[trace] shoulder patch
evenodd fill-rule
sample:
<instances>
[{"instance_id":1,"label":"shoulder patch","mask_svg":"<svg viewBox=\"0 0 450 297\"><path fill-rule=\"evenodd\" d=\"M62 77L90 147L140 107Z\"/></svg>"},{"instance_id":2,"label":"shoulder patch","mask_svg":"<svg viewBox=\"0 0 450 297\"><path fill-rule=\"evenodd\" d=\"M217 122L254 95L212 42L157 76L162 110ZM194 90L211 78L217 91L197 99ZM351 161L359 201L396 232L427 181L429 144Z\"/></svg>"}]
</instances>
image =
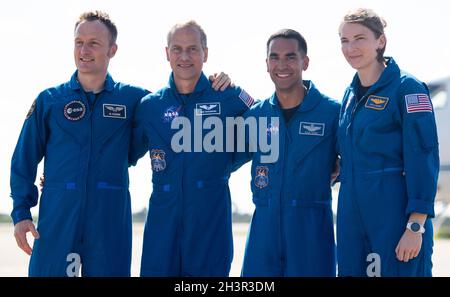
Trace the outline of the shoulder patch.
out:
<instances>
[{"instance_id":1,"label":"shoulder patch","mask_svg":"<svg viewBox=\"0 0 450 297\"><path fill-rule=\"evenodd\" d=\"M37 99L35 99L32 104L26 116L26 120L27 119L33 114L36 107L36 103Z\"/></svg>"},{"instance_id":2,"label":"shoulder patch","mask_svg":"<svg viewBox=\"0 0 450 297\"><path fill-rule=\"evenodd\" d=\"M253 105L254 101L254 100L246 91L242 89L241 94L240 92L239 97L244 103L247 107L251 107Z\"/></svg>"},{"instance_id":3,"label":"shoulder patch","mask_svg":"<svg viewBox=\"0 0 450 297\"><path fill-rule=\"evenodd\" d=\"M421 94L411 94L405 95L405 101L407 113L424 112L432 112L432 106L431 101L428 95L423 93Z\"/></svg>"}]
</instances>

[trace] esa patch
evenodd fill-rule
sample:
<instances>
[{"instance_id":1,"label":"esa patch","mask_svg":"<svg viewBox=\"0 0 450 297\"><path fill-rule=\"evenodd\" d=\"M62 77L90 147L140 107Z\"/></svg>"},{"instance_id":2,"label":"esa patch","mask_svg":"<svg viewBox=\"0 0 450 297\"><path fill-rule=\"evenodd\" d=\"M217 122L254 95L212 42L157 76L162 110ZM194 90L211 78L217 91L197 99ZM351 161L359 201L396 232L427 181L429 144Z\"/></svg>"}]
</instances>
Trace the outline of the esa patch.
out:
<instances>
[{"instance_id":1,"label":"esa patch","mask_svg":"<svg viewBox=\"0 0 450 297\"><path fill-rule=\"evenodd\" d=\"M83 118L85 114L86 110L86 108L83 102L78 100L73 100L65 105L64 108L64 116L69 120L73 121L77 121Z\"/></svg>"},{"instance_id":2,"label":"esa patch","mask_svg":"<svg viewBox=\"0 0 450 297\"><path fill-rule=\"evenodd\" d=\"M212 103L197 103L196 105L196 109L195 113L197 116L210 115L220 115L221 113L221 106L219 102L214 102Z\"/></svg>"},{"instance_id":3,"label":"esa patch","mask_svg":"<svg viewBox=\"0 0 450 297\"><path fill-rule=\"evenodd\" d=\"M365 106L367 108L378 110L384 110L386 107L389 101L389 98L387 97L383 97L372 95L370 95L367 100Z\"/></svg>"},{"instance_id":4,"label":"esa patch","mask_svg":"<svg viewBox=\"0 0 450 297\"><path fill-rule=\"evenodd\" d=\"M35 99L32 104L26 116L26 119L28 119L33 113L36 107L36 102L37 100Z\"/></svg>"},{"instance_id":5,"label":"esa patch","mask_svg":"<svg viewBox=\"0 0 450 297\"><path fill-rule=\"evenodd\" d=\"M304 135L317 136L324 136L325 127L325 123L320 123L304 122L300 122L299 133L300 134Z\"/></svg>"},{"instance_id":6,"label":"esa patch","mask_svg":"<svg viewBox=\"0 0 450 297\"><path fill-rule=\"evenodd\" d=\"M126 119L126 106L124 105L112 104L106 103L104 104L103 105L103 117L114 118L122 119Z\"/></svg>"},{"instance_id":7,"label":"esa patch","mask_svg":"<svg viewBox=\"0 0 450 297\"><path fill-rule=\"evenodd\" d=\"M261 189L267 186L269 182L269 179L268 174L269 170L267 166L257 166L255 169L255 175L254 182L256 186L257 187Z\"/></svg>"}]
</instances>

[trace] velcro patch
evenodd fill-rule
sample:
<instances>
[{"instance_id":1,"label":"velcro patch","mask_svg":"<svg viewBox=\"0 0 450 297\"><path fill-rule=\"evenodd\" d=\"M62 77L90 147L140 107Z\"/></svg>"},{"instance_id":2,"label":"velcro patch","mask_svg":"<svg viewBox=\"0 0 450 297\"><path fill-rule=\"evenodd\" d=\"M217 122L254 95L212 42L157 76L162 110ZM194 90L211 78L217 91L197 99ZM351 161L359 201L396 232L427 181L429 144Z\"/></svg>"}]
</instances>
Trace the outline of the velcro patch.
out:
<instances>
[{"instance_id":1,"label":"velcro patch","mask_svg":"<svg viewBox=\"0 0 450 297\"><path fill-rule=\"evenodd\" d=\"M389 98L387 97L383 97L372 95L370 95L367 100L365 106L367 108L378 110L384 110L386 107L389 101Z\"/></svg>"},{"instance_id":2,"label":"velcro patch","mask_svg":"<svg viewBox=\"0 0 450 297\"><path fill-rule=\"evenodd\" d=\"M408 113L423 112L432 112L432 105L429 96L426 94L410 94L405 96L406 109Z\"/></svg>"},{"instance_id":3,"label":"velcro patch","mask_svg":"<svg viewBox=\"0 0 450 297\"><path fill-rule=\"evenodd\" d=\"M221 107L220 102L214 102L212 103L197 103L196 106L196 110L195 114L198 116L207 115L220 115L221 113Z\"/></svg>"},{"instance_id":4,"label":"velcro patch","mask_svg":"<svg viewBox=\"0 0 450 297\"><path fill-rule=\"evenodd\" d=\"M251 107L253 105L254 101L254 99L244 90L243 89L239 95L239 98L245 103L247 107Z\"/></svg>"},{"instance_id":5,"label":"velcro patch","mask_svg":"<svg viewBox=\"0 0 450 297\"><path fill-rule=\"evenodd\" d=\"M64 115L68 120L73 121L77 121L83 118L86 112L86 108L84 103L82 101L78 100L73 100L65 105L64 108Z\"/></svg>"},{"instance_id":6,"label":"velcro patch","mask_svg":"<svg viewBox=\"0 0 450 297\"><path fill-rule=\"evenodd\" d=\"M126 106L124 105L113 104L109 104L105 103L107 104L103 104L103 117L116 118L122 119L126 119Z\"/></svg>"},{"instance_id":7,"label":"velcro patch","mask_svg":"<svg viewBox=\"0 0 450 297\"><path fill-rule=\"evenodd\" d=\"M304 122L300 122L299 134L305 135L318 136L324 136L325 127L325 123L320 123Z\"/></svg>"}]
</instances>

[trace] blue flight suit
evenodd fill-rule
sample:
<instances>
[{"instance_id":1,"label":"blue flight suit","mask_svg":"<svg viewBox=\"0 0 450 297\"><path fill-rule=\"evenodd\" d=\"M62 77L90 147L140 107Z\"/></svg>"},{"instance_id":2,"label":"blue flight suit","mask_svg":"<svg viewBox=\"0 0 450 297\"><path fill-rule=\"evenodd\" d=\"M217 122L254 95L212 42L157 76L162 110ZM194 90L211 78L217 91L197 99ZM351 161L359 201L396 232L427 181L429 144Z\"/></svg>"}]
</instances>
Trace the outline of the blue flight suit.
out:
<instances>
[{"instance_id":1,"label":"blue flight suit","mask_svg":"<svg viewBox=\"0 0 450 297\"><path fill-rule=\"evenodd\" d=\"M432 260L433 230L430 218L434 217L434 200L436 192L439 166L438 143L434 114L426 85L415 78L401 71L393 59L388 57L387 66L377 81L358 102L355 95L359 79L357 75L345 93L340 114L338 137L339 150L342 159L340 178L341 184L338 203L337 228L338 272L339 276L366 276L368 271L375 271L370 266L375 260L370 254L375 253L379 255L381 266L381 276L431 276ZM395 249L403 234L410 214L416 212L428 215L420 255L406 263L396 259Z\"/></svg>"},{"instance_id":2,"label":"blue flight suit","mask_svg":"<svg viewBox=\"0 0 450 297\"><path fill-rule=\"evenodd\" d=\"M33 105L25 121L12 159L11 170L11 196L15 202L11 215L14 223L31 218L30 208L36 206L38 201L38 189L34 184L36 177L37 166L44 156L45 185L40 200L38 225L39 239L35 240L29 266L29 276L66 276L66 270L71 263L67 257L72 253L78 253L81 259L83 276L129 276L131 263L131 217L130 196L128 190L128 158L134 112L141 98L149 93L145 90L116 82L107 74L103 91L96 95L91 92L85 92L77 80L76 71L70 81L40 93Z\"/></svg>"},{"instance_id":3,"label":"blue flight suit","mask_svg":"<svg viewBox=\"0 0 450 297\"><path fill-rule=\"evenodd\" d=\"M222 92L214 91L203 72L192 94L179 94L171 74L168 86L155 93L145 97L138 108L134 133L133 152L131 159L135 161L149 151L151 160L153 189L149 203L149 210L145 226L143 248L141 263L141 276L228 276L233 254L231 210L231 203L228 182L232 166L232 152L227 152L224 144L222 152L207 152L203 146L197 147L193 138L200 136L201 131L196 130L194 123L200 120L206 121L214 117L220 118L224 128L217 128L225 131L225 118L241 115L251 106L253 99L244 91L239 88L228 88ZM189 120L192 126L188 133L192 138L187 151L176 151L171 143L173 136L181 130L171 128L172 120L182 116ZM210 130L211 127L203 129L203 139Z\"/></svg>"},{"instance_id":4,"label":"blue flight suit","mask_svg":"<svg viewBox=\"0 0 450 297\"><path fill-rule=\"evenodd\" d=\"M252 161L251 173L252 177L251 186L255 208L248 236L242 272L242 276L276 277L281 276L336 276L336 262L330 180L337 159L336 144L336 135L340 105L319 92L311 81L303 81L308 91L297 111L286 126L276 93L269 98L256 104L245 114L245 118L254 117L278 117L279 121L278 125L269 120L266 128L269 139L279 136L279 159L272 163L261 163L261 148L254 152L238 153L235 159L236 167L250 157Z\"/></svg>"}]
</instances>

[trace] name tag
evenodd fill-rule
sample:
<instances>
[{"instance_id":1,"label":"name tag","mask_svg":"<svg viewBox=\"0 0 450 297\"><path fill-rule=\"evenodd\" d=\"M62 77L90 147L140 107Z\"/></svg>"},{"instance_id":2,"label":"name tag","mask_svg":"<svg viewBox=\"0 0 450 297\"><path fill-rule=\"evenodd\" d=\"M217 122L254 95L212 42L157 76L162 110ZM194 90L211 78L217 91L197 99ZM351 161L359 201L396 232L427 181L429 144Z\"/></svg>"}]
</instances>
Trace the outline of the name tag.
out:
<instances>
[{"instance_id":1,"label":"name tag","mask_svg":"<svg viewBox=\"0 0 450 297\"><path fill-rule=\"evenodd\" d=\"M299 134L305 135L316 136L323 136L324 134L325 127L325 123L320 123L304 122L300 122L300 125Z\"/></svg>"},{"instance_id":2,"label":"name tag","mask_svg":"<svg viewBox=\"0 0 450 297\"><path fill-rule=\"evenodd\" d=\"M370 95L367 100L365 107L377 110L384 110L388 103L389 99L390 98L371 95Z\"/></svg>"},{"instance_id":3,"label":"name tag","mask_svg":"<svg viewBox=\"0 0 450 297\"><path fill-rule=\"evenodd\" d=\"M126 119L126 107L125 105L111 104L103 104L103 117L116 118L122 119Z\"/></svg>"},{"instance_id":4,"label":"name tag","mask_svg":"<svg viewBox=\"0 0 450 297\"><path fill-rule=\"evenodd\" d=\"M197 103L196 106L196 114L197 116L208 115L220 115L221 113L221 107L219 102L215 102L211 103Z\"/></svg>"}]
</instances>

